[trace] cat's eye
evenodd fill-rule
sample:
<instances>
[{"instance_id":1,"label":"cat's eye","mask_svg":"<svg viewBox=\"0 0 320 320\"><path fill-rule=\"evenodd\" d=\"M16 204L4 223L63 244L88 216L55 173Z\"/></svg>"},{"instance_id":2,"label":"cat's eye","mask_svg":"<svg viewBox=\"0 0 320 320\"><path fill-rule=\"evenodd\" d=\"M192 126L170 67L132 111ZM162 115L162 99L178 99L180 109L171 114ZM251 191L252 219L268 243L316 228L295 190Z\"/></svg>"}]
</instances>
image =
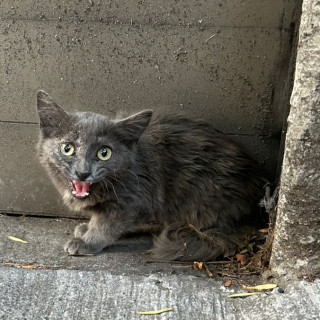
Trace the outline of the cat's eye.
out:
<instances>
[{"instance_id":1,"label":"cat's eye","mask_svg":"<svg viewBox=\"0 0 320 320\"><path fill-rule=\"evenodd\" d=\"M61 153L66 156L72 156L74 154L75 150L74 146L70 143L63 143L62 145L61 143L60 149Z\"/></svg>"},{"instance_id":2,"label":"cat's eye","mask_svg":"<svg viewBox=\"0 0 320 320\"><path fill-rule=\"evenodd\" d=\"M107 147L105 147L101 148L97 153L97 156L99 160L106 161L110 159L112 154L112 150L111 149Z\"/></svg>"}]
</instances>

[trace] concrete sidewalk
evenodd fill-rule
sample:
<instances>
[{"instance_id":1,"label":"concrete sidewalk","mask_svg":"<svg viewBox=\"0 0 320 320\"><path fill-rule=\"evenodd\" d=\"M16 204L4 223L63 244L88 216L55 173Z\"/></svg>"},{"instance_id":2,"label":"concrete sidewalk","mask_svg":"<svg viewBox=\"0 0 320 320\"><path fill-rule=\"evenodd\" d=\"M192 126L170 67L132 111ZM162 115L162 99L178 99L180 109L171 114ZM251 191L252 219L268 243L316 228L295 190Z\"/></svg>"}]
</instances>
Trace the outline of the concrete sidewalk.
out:
<instances>
[{"instance_id":1,"label":"concrete sidewalk","mask_svg":"<svg viewBox=\"0 0 320 320\"><path fill-rule=\"evenodd\" d=\"M262 295L248 297L244 299L232 299L227 296L232 293L244 291L239 288L225 288L221 282L207 277L204 273L188 268L176 268L168 264L148 264L145 256L140 254L150 246L151 242L149 237L130 238L119 241L117 245L100 255L92 257L68 257L62 251L61 247L78 221L58 219L24 218L0 216L1 241L0 246L1 257L0 278L0 319L114 319L179 319L183 320L196 319L320 319L320 281L308 282L304 281L287 283L284 287L284 293L279 293L277 289ZM138 315L137 311L157 310L172 307L173 311L157 315ZM42 265L44 269L21 269L16 266L29 264ZM27 245L7 239L9 235L18 237L28 241Z\"/></svg>"}]
</instances>

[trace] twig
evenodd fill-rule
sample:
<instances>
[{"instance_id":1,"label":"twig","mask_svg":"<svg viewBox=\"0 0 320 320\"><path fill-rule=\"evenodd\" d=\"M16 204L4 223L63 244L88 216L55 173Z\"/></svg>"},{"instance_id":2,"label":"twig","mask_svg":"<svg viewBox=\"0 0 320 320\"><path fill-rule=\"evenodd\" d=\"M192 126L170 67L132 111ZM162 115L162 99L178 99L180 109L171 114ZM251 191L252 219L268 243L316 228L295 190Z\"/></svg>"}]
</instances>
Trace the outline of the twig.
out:
<instances>
[{"instance_id":1,"label":"twig","mask_svg":"<svg viewBox=\"0 0 320 320\"><path fill-rule=\"evenodd\" d=\"M55 270L63 268L60 266L54 266L38 265L28 264L9 262L0 262L0 266L12 267L24 269L42 269Z\"/></svg>"},{"instance_id":2,"label":"twig","mask_svg":"<svg viewBox=\"0 0 320 320\"><path fill-rule=\"evenodd\" d=\"M199 236L200 238L210 240L208 241L214 242L214 239L210 237L203 232L202 232L194 226L191 224L189 224L189 227L195 231Z\"/></svg>"},{"instance_id":3,"label":"twig","mask_svg":"<svg viewBox=\"0 0 320 320\"><path fill-rule=\"evenodd\" d=\"M145 262L148 263L161 263L176 264L182 264L186 265L187 264L191 266L192 262L177 261L171 260L149 260Z\"/></svg>"},{"instance_id":4,"label":"twig","mask_svg":"<svg viewBox=\"0 0 320 320\"><path fill-rule=\"evenodd\" d=\"M231 261L212 261L210 262L204 262L207 264L214 264L212 265L217 264L232 264L235 262Z\"/></svg>"},{"instance_id":5,"label":"twig","mask_svg":"<svg viewBox=\"0 0 320 320\"><path fill-rule=\"evenodd\" d=\"M213 275L209 269L208 268L206 264L207 263L202 264L204 265L206 272L207 273L209 277L213 277Z\"/></svg>"},{"instance_id":6,"label":"twig","mask_svg":"<svg viewBox=\"0 0 320 320\"><path fill-rule=\"evenodd\" d=\"M69 254L66 256L73 256L80 257L91 256L95 256L95 254Z\"/></svg>"},{"instance_id":7,"label":"twig","mask_svg":"<svg viewBox=\"0 0 320 320\"><path fill-rule=\"evenodd\" d=\"M239 279L239 276L238 275L234 275L223 272L217 272L218 275L222 276L226 276L230 278Z\"/></svg>"},{"instance_id":8,"label":"twig","mask_svg":"<svg viewBox=\"0 0 320 320\"><path fill-rule=\"evenodd\" d=\"M148 263L162 263L177 264L191 265L190 266L194 263L192 262L181 261L169 260L149 260L145 262ZM235 263L232 261L210 261L209 262L205 262L207 265L212 264L210 265L229 264Z\"/></svg>"},{"instance_id":9,"label":"twig","mask_svg":"<svg viewBox=\"0 0 320 320\"><path fill-rule=\"evenodd\" d=\"M215 34L211 35L208 39L205 40L205 44L206 43L211 39L217 35Z\"/></svg>"}]
</instances>

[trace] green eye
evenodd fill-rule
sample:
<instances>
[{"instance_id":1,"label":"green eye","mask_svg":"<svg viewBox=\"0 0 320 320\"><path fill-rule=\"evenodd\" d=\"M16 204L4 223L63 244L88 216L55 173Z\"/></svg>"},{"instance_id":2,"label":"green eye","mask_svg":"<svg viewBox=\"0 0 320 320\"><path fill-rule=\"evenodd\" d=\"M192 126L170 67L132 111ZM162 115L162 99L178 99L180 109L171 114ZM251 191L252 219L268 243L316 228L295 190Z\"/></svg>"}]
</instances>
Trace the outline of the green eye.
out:
<instances>
[{"instance_id":1,"label":"green eye","mask_svg":"<svg viewBox=\"0 0 320 320\"><path fill-rule=\"evenodd\" d=\"M100 160L105 161L109 160L111 157L112 153L111 149L107 147L104 147L102 148L98 151L97 156Z\"/></svg>"},{"instance_id":2,"label":"green eye","mask_svg":"<svg viewBox=\"0 0 320 320\"><path fill-rule=\"evenodd\" d=\"M72 156L74 154L75 150L74 146L70 143L64 143L60 146L60 150L62 153L63 154L67 156Z\"/></svg>"}]
</instances>

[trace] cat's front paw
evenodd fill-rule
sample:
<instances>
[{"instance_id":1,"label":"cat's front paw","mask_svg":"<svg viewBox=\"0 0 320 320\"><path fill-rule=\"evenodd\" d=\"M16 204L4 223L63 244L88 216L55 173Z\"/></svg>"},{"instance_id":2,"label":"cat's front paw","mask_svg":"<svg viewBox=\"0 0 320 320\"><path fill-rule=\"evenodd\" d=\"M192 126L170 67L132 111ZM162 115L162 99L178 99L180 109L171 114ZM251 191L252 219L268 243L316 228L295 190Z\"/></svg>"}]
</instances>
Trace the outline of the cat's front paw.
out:
<instances>
[{"instance_id":1,"label":"cat's front paw","mask_svg":"<svg viewBox=\"0 0 320 320\"><path fill-rule=\"evenodd\" d=\"M87 232L89 228L88 223L82 223L78 225L77 225L74 231L74 234L75 238L80 238Z\"/></svg>"},{"instance_id":2,"label":"cat's front paw","mask_svg":"<svg viewBox=\"0 0 320 320\"><path fill-rule=\"evenodd\" d=\"M78 238L73 238L66 243L63 250L69 254L85 254L92 253L94 252L90 252L90 249L82 239Z\"/></svg>"}]
</instances>

